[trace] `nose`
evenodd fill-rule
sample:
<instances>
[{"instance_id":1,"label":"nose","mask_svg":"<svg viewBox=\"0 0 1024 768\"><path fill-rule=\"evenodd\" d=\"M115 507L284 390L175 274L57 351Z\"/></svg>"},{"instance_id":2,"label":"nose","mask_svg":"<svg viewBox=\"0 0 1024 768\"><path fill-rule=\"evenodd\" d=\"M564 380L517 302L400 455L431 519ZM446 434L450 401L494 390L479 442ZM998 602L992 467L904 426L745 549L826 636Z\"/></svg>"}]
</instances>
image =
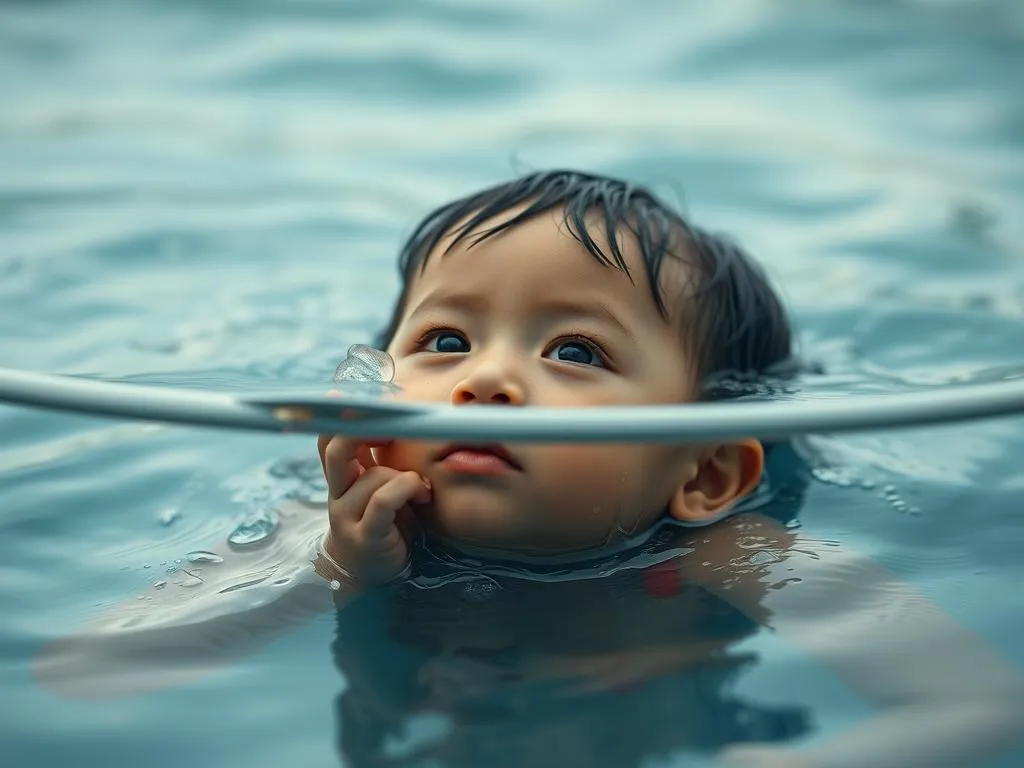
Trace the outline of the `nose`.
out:
<instances>
[{"instance_id":1,"label":"nose","mask_svg":"<svg viewBox=\"0 0 1024 768\"><path fill-rule=\"evenodd\" d=\"M525 405L526 395L524 384L520 376L516 373L514 361L510 358L503 359L499 356L493 356L488 359L479 361L458 383L452 390L451 400L453 405L483 404L502 405Z\"/></svg>"}]
</instances>

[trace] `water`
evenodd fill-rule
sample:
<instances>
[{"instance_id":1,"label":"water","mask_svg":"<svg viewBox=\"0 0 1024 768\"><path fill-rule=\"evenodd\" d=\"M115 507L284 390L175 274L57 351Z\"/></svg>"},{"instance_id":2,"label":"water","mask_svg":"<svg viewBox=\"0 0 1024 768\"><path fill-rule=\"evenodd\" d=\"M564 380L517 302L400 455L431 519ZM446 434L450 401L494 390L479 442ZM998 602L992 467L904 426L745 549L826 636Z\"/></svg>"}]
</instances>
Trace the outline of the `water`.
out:
<instances>
[{"instance_id":1,"label":"water","mask_svg":"<svg viewBox=\"0 0 1024 768\"><path fill-rule=\"evenodd\" d=\"M732 232L764 261L797 312L804 348L829 371L815 385L822 393L875 392L1020 373L1024 359L1024 105L1017 82L1024 67L1024 7L1014 0L612 3L326 2L101 2L6 3L0 15L0 364L30 370L92 374L184 386L272 387L326 383L350 344L366 341L383 325L398 284L393 260L399 240L428 208L521 168L579 166L629 175L681 199L699 222ZM139 594L139 606L206 588L267 601L296 580L269 544L247 554L247 579L222 579L234 527L275 506L293 510L282 531L323 500L311 440L189 430L0 407L0 764L147 764L337 765L339 748L354 756L380 750L397 764L447 741L454 725L435 705L417 712L408 694L373 689L406 664L439 692L516 662L479 654L447 665L380 653L345 657L345 648L391 648L383 639L345 640L329 610L214 670L142 696L79 701L53 697L33 682L28 663L41 646ZM948 428L814 440L802 450L810 478L799 519L806 550L825 564L838 548L871 557L1016 668L1024 666L1020 499L1024 421L1009 419ZM614 755L604 737L617 705L645 715L635 747L650 765L706 765L698 742L730 729L708 718L684 738L672 675L604 699L544 697L545 671L535 670L537 686L474 700L479 712L518 712L517 729L550 750L571 743L576 764ZM782 633L760 631L735 646L752 659L705 710L735 715L734 735L792 726L797 742L825 743L878 712ZM618 594L569 593L536 624L583 632L586 599L621 606L617 627L656 631L629 581ZM429 615L487 643L512 599L484 578L465 587L478 627L440 602ZM1017 765L1019 753L991 759L986 765ZM464 732L487 741L486 720ZM499 734L514 755L515 730ZM195 637L169 635L181 650ZM719 690L710 670L700 684Z\"/></svg>"}]
</instances>

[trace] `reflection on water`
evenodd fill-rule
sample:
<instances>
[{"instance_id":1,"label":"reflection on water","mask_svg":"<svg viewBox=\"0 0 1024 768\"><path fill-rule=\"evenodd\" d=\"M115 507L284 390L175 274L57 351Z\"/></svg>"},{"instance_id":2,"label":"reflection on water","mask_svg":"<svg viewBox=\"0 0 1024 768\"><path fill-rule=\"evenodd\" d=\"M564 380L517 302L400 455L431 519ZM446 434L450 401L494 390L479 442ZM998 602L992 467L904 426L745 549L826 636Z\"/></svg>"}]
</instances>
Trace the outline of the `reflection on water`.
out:
<instances>
[{"instance_id":1,"label":"reflection on water","mask_svg":"<svg viewBox=\"0 0 1024 768\"><path fill-rule=\"evenodd\" d=\"M68 2L3 4L0 30L0 365L189 386L268 388L325 384L349 344L369 341L385 322L398 281L394 260L400 238L432 206L517 170L556 165L594 168L650 183L710 227L727 230L764 261L797 313L805 353L826 371L807 385L823 397L985 379L1020 371L1024 314L1023 133L1024 6L1012 0L773 1L612 3L322 2ZM216 636L227 649L248 646L252 625L223 637L201 622L165 637L167 681L191 679L167 693L86 704L54 699L31 681L27 661L40 645L143 593L159 601L235 585L217 609L267 599L301 578L274 547L305 553L324 493L309 440L124 424L5 408L0 409L0 676L17 708L0 718L0 741L18 762L117 761L335 764L339 747L351 762L410 764L434 757L453 764L583 762L701 765L700 750L736 739L836 739L877 715L863 671L843 643L819 656L795 634L734 625L736 596L696 590L691 604L640 598L639 570L623 570L607 580L536 585L499 574L327 611L321 592L288 610L313 622L204 674L172 664ZM1020 581L1020 419L889 434L816 438L799 447L806 489L779 493L801 501L799 562L764 555L782 582L846 584L843 600L819 598L808 622L823 643L829 627L862 627L887 606L937 605L933 635L954 638L965 627L1012 670L1020 666L1024 597L1005 586ZM885 604L867 604L837 549L888 570ZM248 552L227 547L232 530L281 508L280 528ZM780 585L765 599L780 616L813 591ZM186 589L165 569L179 558L205 582ZM234 555L254 580L228 577ZM226 562L187 563L187 555L205 552Z\"/></svg>"}]
</instances>

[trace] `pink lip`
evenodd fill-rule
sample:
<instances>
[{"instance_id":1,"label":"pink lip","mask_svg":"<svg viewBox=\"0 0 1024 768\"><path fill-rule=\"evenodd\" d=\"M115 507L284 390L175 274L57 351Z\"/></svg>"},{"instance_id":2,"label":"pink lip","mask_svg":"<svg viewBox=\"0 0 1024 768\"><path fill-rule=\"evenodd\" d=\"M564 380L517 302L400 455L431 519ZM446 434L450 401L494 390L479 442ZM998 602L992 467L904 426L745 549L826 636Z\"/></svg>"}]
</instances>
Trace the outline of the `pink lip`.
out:
<instances>
[{"instance_id":1,"label":"pink lip","mask_svg":"<svg viewBox=\"0 0 1024 768\"><path fill-rule=\"evenodd\" d=\"M489 475L507 474L512 471L521 471L521 467L509 453L503 447L495 445L480 446L464 445L453 445L444 449L439 455L440 463L450 471L468 474Z\"/></svg>"}]
</instances>

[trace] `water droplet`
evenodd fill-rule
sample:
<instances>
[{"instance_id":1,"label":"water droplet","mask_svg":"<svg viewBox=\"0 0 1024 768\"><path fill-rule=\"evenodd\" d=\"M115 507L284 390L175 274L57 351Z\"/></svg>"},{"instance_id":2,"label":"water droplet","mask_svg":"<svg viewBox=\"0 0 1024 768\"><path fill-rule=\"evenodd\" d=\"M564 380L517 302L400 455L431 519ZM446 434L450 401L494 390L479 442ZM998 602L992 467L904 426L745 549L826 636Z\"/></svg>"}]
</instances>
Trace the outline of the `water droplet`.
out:
<instances>
[{"instance_id":1,"label":"water droplet","mask_svg":"<svg viewBox=\"0 0 1024 768\"><path fill-rule=\"evenodd\" d=\"M180 559L175 559L174 563L177 565L177 564L181 564L182 560L179 558Z\"/></svg>"},{"instance_id":2,"label":"water droplet","mask_svg":"<svg viewBox=\"0 0 1024 768\"><path fill-rule=\"evenodd\" d=\"M230 546L243 547L252 546L264 542L274 534L279 526L277 516L272 513L267 514L244 521L238 524L228 537L228 542Z\"/></svg>"},{"instance_id":3,"label":"water droplet","mask_svg":"<svg viewBox=\"0 0 1024 768\"><path fill-rule=\"evenodd\" d=\"M152 568L151 567L151 565L149 564L144 564L143 568L146 569Z\"/></svg>"},{"instance_id":4,"label":"water droplet","mask_svg":"<svg viewBox=\"0 0 1024 768\"><path fill-rule=\"evenodd\" d=\"M176 566L168 566L165 570L166 573L171 574L175 573L178 570Z\"/></svg>"},{"instance_id":5,"label":"water droplet","mask_svg":"<svg viewBox=\"0 0 1024 768\"><path fill-rule=\"evenodd\" d=\"M198 550L189 552L185 557L191 563L203 563L218 564L224 562L224 558L214 552Z\"/></svg>"},{"instance_id":6,"label":"water droplet","mask_svg":"<svg viewBox=\"0 0 1024 768\"><path fill-rule=\"evenodd\" d=\"M154 583L153 586L156 589L162 589L166 586L167 582L165 580L161 580Z\"/></svg>"},{"instance_id":7,"label":"water droplet","mask_svg":"<svg viewBox=\"0 0 1024 768\"><path fill-rule=\"evenodd\" d=\"M172 507L161 510L157 515L157 519L160 524L166 527L171 525L182 516L179 509Z\"/></svg>"},{"instance_id":8,"label":"water droplet","mask_svg":"<svg viewBox=\"0 0 1024 768\"><path fill-rule=\"evenodd\" d=\"M876 486L875 482L868 479L862 479L860 482L860 487L865 490L873 490Z\"/></svg>"},{"instance_id":9,"label":"water droplet","mask_svg":"<svg viewBox=\"0 0 1024 768\"><path fill-rule=\"evenodd\" d=\"M884 496L888 497L892 497L897 496L898 492L895 486L890 484L885 486L882 492Z\"/></svg>"},{"instance_id":10,"label":"water droplet","mask_svg":"<svg viewBox=\"0 0 1024 768\"><path fill-rule=\"evenodd\" d=\"M341 586L340 581L336 580L332 580L329 585L332 591L336 591L340 590Z\"/></svg>"}]
</instances>

